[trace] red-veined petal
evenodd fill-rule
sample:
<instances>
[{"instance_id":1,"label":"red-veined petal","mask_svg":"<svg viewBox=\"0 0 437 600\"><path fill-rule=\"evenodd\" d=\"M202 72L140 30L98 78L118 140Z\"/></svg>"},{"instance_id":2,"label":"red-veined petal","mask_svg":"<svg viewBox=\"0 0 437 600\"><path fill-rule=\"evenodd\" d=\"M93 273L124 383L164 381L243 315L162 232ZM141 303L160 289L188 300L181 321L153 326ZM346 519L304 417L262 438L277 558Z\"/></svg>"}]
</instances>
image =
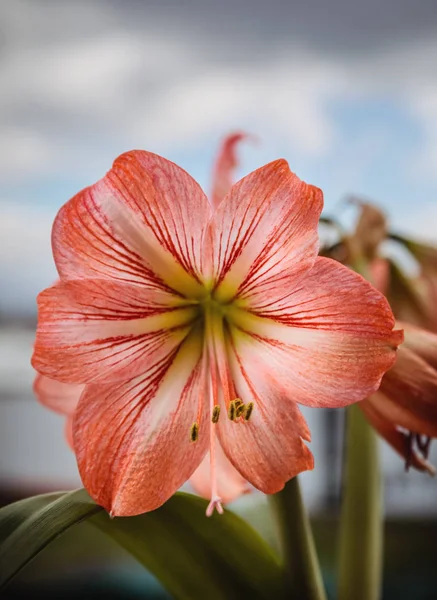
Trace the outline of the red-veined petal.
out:
<instances>
[{"instance_id":1,"label":"red-veined petal","mask_svg":"<svg viewBox=\"0 0 437 600\"><path fill-rule=\"evenodd\" d=\"M382 381L380 391L387 397L388 401L392 400L392 404L386 408L386 414L393 414L392 419L398 424L413 431L431 436L437 436L437 371L411 350L402 345L399 349L395 365L387 372Z\"/></svg>"},{"instance_id":2,"label":"red-veined petal","mask_svg":"<svg viewBox=\"0 0 437 600\"><path fill-rule=\"evenodd\" d=\"M225 301L237 295L244 296L255 290L261 291L264 286L277 285L284 279L288 281L293 274L296 278L312 265L318 252L318 221L323 205L322 191L303 182L291 172L285 160L278 160L255 171L235 184L215 212L210 225L208 241L211 245L212 279L218 289L214 292L218 299Z\"/></svg>"},{"instance_id":3,"label":"red-veined petal","mask_svg":"<svg viewBox=\"0 0 437 600\"><path fill-rule=\"evenodd\" d=\"M215 454L215 463L217 483L217 494L223 503L228 503L251 491L250 485L232 465L227 458L221 446L217 440ZM210 456L209 451L199 466L190 478L190 483L197 494L209 499L211 496L211 482L210 477L211 473L210 466ZM227 418L224 414L223 418Z\"/></svg>"},{"instance_id":4,"label":"red-veined petal","mask_svg":"<svg viewBox=\"0 0 437 600\"><path fill-rule=\"evenodd\" d=\"M239 164L237 153L237 147L241 141L249 137L246 133L238 132L229 135L224 138L219 149L213 170L211 201L213 207L216 209L222 200L231 188L234 181L233 177L235 170Z\"/></svg>"},{"instance_id":5,"label":"red-veined petal","mask_svg":"<svg viewBox=\"0 0 437 600\"><path fill-rule=\"evenodd\" d=\"M199 279L202 268L202 241L205 227L210 217L211 211L207 198L196 182L183 170L168 160L144 151L131 151L117 158L108 174L93 186L86 188L65 204L58 214L53 229L52 238L54 257L61 279L102 278L141 283L150 287L164 289L169 287L182 293L195 294L199 292Z\"/></svg>"},{"instance_id":6,"label":"red-veined petal","mask_svg":"<svg viewBox=\"0 0 437 600\"><path fill-rule=\"evenodd\" d=\"M256 314L291 326L329 330L339 330L359 334L374 334L383 337L390 335L395 322L392 311L385 297L360 275L340 263L329 258L318 257L313 266L296 285L293 279L283 280L282 285L274 284L263 290L256 290L245 300L237 303Z\"/></svg>"},{"instance_id":7,"label":"red-veined petal","mask_svg":"<svg viewBox=\"0 0 437 600\"><path fill-rule=\"evenodd\" d=\"M115 385L88 385L79 402L73 425L74 443L80 474L87 490L95 501L115 516L127 516L139 514L159 507L187 480L200 463L206 452L209 444L209 412L207 404L203 407L198 405L206 394L205 378L201 379L202 341L200 336L192 334L185 342L179 352L157 368L131 381ZM198 440L192 443L190 435L192 425L197 422L199 426Z\"/></svg>"},{"instance_id":8,"label":"red-veined petal","mask_svg":"<svg viewBox=\"0 0 437 600\"><path fill-rule=\"evenodd\" d=\"M37 334L32 364L41 374L69 383L105 382L133 378L153 363L157 363L178 346L190 330L191 323L196 314L193 308L178 308L172 301L178 297L163 291L148 289L138 285L110 282L106 280L81 280L59 282L41 293L38 298L39 309Z\"/></svg>"},{"instance_id":9,"label":"red-veined petal","mask_svg":"<svg viewBox=\"0 0 437 600\"><path fill-rule=\"evenodd\" d=\"M394 424L409 431L432 437L437 437L437 418L428 419L423 416L423 411L420 407L421 401L415 402L410 397L410 402L398 395L393 397L384 393L384 379L381 386L378 391L370 396L366 401L375 407L382 416Z\"/></svg>"},{"instance_id":10,"label":"red-veined petal","mask_svg":"<svg viewBox=\"0 0 437 600\"><path fill-rule=\"evenodd\" d=\"M411 464L411 466L420 471L427 471L432 475L436 474L433 466L416 452L410 445L408 434L398 429L392 421L384 417L378 409L376 404L370 402L368 399L358 404L368 420L376 430L392 447L395 451Z\"/></svg>"},{"instance_id":11,"label":"red-veined petal","mask_svg":"<svg viewBox=\"0 0 437 600\"><path fill-rule=\"evenodd\" d=\"M258 313L272 318L259 317L244 310L233 311L235 339L238 354L245 357L254 375L274 377L276 383L292 401L310 406L327 407L339 407L361 400L375 391L379 387L382 376L393 364L396 358L396 348L403 339L402 331L392 331L394 319L386 299L360 276L336 262L326 258L318 258L308 275L290 292L272 302L257 306Z\"/></svg>"},{"instance_id":12,"label":"red-veined petal","mask_svg":"<svg viewBox=\"0 0 437 600\"><path fill-rule=\"evenodd\" d=\"M64 415L72 415L79 401L80 396L84 388L84 385L68 384L57 381L40 374L37 374L34 381L33 388L35 394L40 403L54 411Z\"/></svg>"},{"instance_id":13,"label":"red-veined petal","mask_svg":"<svg viewBox=\"0 0 437 600\"><path fill-rule=\"evenodd\" d=\"M242 353L237 354L234 347L229 342L227 350L231 371L238 396L244 403L255 402L250 420L231 421L226 414L227 409L222 400L222 414L218 423L218 435L225 454L242 476L258 489L266 493L274 493L280 490L288 480L303 471L312 469L314 465L313 456L302 440L310 441L310 433L306 423L296 404L292 402L266 370L260 375L254 372L250 359Z\"/></svg>"}]
</instances>

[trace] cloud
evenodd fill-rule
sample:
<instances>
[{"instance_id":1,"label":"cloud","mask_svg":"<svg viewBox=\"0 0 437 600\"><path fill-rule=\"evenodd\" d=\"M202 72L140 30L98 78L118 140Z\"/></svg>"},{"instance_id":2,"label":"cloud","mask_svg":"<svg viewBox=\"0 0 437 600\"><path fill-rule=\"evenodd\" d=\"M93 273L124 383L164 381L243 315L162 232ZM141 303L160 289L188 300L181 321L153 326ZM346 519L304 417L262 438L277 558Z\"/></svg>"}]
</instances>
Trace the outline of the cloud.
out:
<instances>
[{"instance_id":1,"label":"cloud","mask_svg":"<svg viewBox=\"0 0 437 600\"><path fill-rule=\"evenodd\" d=\"M427 0L413 16L404 2L391 0L381 4L373 0L362 6L340 0L327 4L319 0L306 3L254 2L253 7L228 1L207 10L204 2L187 0L182 10L180 2L116 3L77 0L61 2L54 11L51 3L43 0L17 0L0 7L4 32L0 68L0 174L4 197L23 198L23 185L32 190L37 183L71 180L89 183L103 174L116 154L133 147L144 147L171 157L190 155L195 164L214 140L230 129L245 129L263 140L263 158L274 159L280 152L302 165L329 165L334 195L347 190L373 194L368 182L375 181L370 167L398 144L389 125L385 129L377 119L360 123L354 138L344 121L348 108L380 100L413 122L419 142L406 146L405 156L399 158L399 170L417 182L421 177L435 180L437 159L437 99L435 89L437 70L436 4ZM10 202L4 204L0 233L1 266L0 280L10 282L1 305L22 306L55 276L49 248L49 228L54 215L42 205L29 210Z\"/></svg>"},{"instance_id":2,"label":"cloud","mask_svg":"<svg viewBox=\"0 0 437 600\"><path fill-rule=\"evenodd\" d=\"M27 129L18 126L8 128L0 129L0 148L4 149L1 155L0 168L0 173L9 178L20 179L25 173L27 176L37 174L48 171L53 167L54 155L54 148L50 141L39 132L31 129Z\"/></svg>"},{"instance_id":3,"label":"cloud","mask_svg":"<svg viewBox=\"0 0 437 600\"><path fill-rule=\"evenodd\" d=\"M392 226L396 231L414 239L419 239L425 243L437 245L437 231L436 227L437 219L437 204L434 202L429 202L422 206L415 206L413 210L406 214L394 215Z\"/></svg>"},{"instance_id":4,"label":"cloud","mask_svg":"<svg viewBox=\"0 0 437 600\"><path fill-rule=\"evenodd\" d=\"M35 300L37 295L42 288L51 284L56 279L56 272L51 255L50 235L54 215L50 211L44 212L35 209L20 207L13 203L4 201L1 205L0 234L0 255L2 259L0 266L1 293L0 298L0 314L6 312L14 314L27 313L33 314L35 310ZM34 302L29 302L32 297Z\"/></svg>"},{"instance_id":5,"label":"cloud","mask_svg":"<svg viewBox=\"0 0 437 600\"><path fill-rule=\"evenodd\" d=\"M343 98L365 98L376 94L395 97L416 118L426 137L431 157L437 147L437 128L432 89L437 51L436 39L394 41L376 54L372 50L343 54L318 50L319 43L311 47L309 29L306 42L296 35L287 40L281 33L276 40L268 30L268 21L262 38L256 37L256 26L251 36L242 22L219 40L213 30L211 37L189 34L193 27L180 26L170 10L164 29L162 11L153 8L135 23L135 9L113 12L97 2L90 5L65 3L57 15L57 30L65 35L56 35L40 17L30 33L28 16L21 27L34 41L18 45L12 36L0 63L0 79L3 91L0 101L3 123L9 126L7 143L3 144L5 161L0 168L3 176L10 180L16 171L8 169L8 161L20 166L20 157L25 158L22 168L24 176L34 176L31 156L38 153L37 142L42 150L34 160L43 173L68 170L71 165L88 164L82 157L89 152L91 161L99 143L121 148L138 145L162 149L196 147L213 135L218 135L229 128L242 127L285 139L298 152L311 157L329 153L335 141L338 126L332 114L332 103ZM30 6L24 2L17 2L23 8L22 17ZM306 17L298 11L297 20L305 21ZM78 26L82 22L86 25L82 31Z\"/></svg>"},{"instance_id":6,"label":"cloud","mask_svg":"<svg viewBox=\"0 0 437 600\"><path fill-rule=\"evenodd\" d=\"M318 26L311 27L313 11L295 7L291 12L278 1L275 19L258 3L246 26L247 10L236 5L226 13L203 13L198 2L190 1L182 13L175 3L165 3L166 9L152 3L146 11L127 1L122 10L106 3L65 2L49 19L42 18L50 9L45 2L30 3L20 0L5 13L10 31L0 65L0 79L3 91L0 101L0 137L5 130L0 174L12 182L20 165L23 177L33 178L38 168L41 175L62 174L73 168L91 169L103 147L122 150L134 146L147 146L163 152L177 148L194 148L234 127L250 129L263 137L280 138L298 153L310 157L328 155L336 141L338 125L331 109L335 101L381 95L391 96L413 115L425 136L430 164L437 149L437 121L432 93L437 52L436 36L405 36L400 40L389 18L389 6L379 7L379 19L372 36L372 45L364 49L358 42L357 24L360 16L362 28L371 34L366 17L350 10L339 0L334 6L343 10L344 23L339 23L319 2L312 8L329 24L328 35L317 39ZM409 32L427 32L433 23L409 18ZM405 29L408 11L399 3L394 19ZM339 53L346 36L354 52ZM336 46L334 40L337 29L344 35ZM226 22L229 27L220 34L219 22ZM290 26L289 36L285 35L284 22ZM425 5L422 15L432 7ZM206 21L210 27L201 32Z\"/></svg>"},{"instance_id":7,"label":"cloud","mask_svg":"<svg viewBox=\"0 0 437 600\"><path fill-rule=\"evenodd\" d=\"M414 159L412 165L412 170L422 177L429 177L437 181L437 88L433 88L426 85L417 89L416 93L412 94L410 101L410 107L413 114L421 123L424 133L424 141L421 152Z\"/></svg>"}]
</instances>

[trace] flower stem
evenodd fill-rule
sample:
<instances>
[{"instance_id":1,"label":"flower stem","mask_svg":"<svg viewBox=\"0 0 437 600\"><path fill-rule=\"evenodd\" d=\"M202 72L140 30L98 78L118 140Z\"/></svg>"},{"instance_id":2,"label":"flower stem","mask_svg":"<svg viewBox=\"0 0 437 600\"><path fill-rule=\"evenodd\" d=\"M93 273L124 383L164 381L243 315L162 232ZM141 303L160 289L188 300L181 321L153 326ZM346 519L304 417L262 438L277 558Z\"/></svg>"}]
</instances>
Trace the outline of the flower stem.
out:
<instances>
[{"instance_id":1,"label":"flower stem","mask_svg":"<svg viewBox=\"0 0 437 600\"><path fill-rule=\"evenodd\" d=\"M289 481L281 491L271 496L271 501L279 528L280 539L287 577L287 581L293 598L298 598L304 600L326 600L326 595L315 546L310 523L303 501L297 476Z\"/></svg>"},{"instance_id":2,"label":"flower stem","mask_svg":"<svg viewBox=\"0 0 437 600\"><path fill-rule=\"evenodd\" d=\"M381 481L376 433L366 420L358 405L352 405L347 410L346 462L345 466L343 496L340 525L339 569L338 600L377 600L381 594L383 530L381 492Z\"/></svg>"}]
</instances>

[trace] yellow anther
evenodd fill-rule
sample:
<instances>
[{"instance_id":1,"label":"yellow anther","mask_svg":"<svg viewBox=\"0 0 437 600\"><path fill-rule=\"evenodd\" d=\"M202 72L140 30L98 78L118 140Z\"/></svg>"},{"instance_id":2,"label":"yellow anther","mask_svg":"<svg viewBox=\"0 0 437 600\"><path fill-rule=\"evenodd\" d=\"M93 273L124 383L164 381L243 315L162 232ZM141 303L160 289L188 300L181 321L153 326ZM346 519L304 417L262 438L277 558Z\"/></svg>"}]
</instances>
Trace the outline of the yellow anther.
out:
<instances>
[{"instance_id":1,"label":"yellow anther","mask_svg":"<svg viewBox=\"0 0 437 600\"><path fill-rule=\"evenodd\" d=\"M213 423L217 423L219 419L220 413L220 407L219 405L215 405L213 409L212 416L212 421Z\"/></svg>"},{"instance_id":2,"label":"yellow anther","mask_svg":"<svg viewBox=\"0 0 437 600\"><path fill-rule=\"evenodd\" d=\"M229 419L233 421L235 420L237 411L236 403L234 400L230 402L228 412Z\"/></svg>"},{"instance_id":3,"label":"yellow anther","mask_svg":"<svg viewBox=\"0 0 437 600\"><path fill-rule=\"evenodd\" d=\"M239 398L236 398L234 401L237 409L240 405L243 405L243 403L241 399Z\"/></svg>"},{"instance_id":4,"label":"yellow anther","mask_svg":"<svg viewBox=\"0 0 437 600\"><path fill-rule=\"evenodd\" d=\"M192 425L190 433L190 438L192 442L196 442L198 440L199 432L199 424L196 422Z\"/></svg>"},{"instance_id":5,"label":"yellow anther","mask_svg":"<svg viewBox=\"0 0 437 600\"><path fill-rule=\"evenodd\" d=\"M239 404L241 405L237 406L236 412L236 416L237 418L243 415L244 412L245 414L246 406L243 404Z\"/></svg>"},{"instance_id":6,"label":"yellow anther","mask_svg":"<svg viewBox=\"0 0 437 600\"><path fill-rule=\"evenodd\" d=\"M253 402L249 402L246 406L245 404L245 410L244 417L247 422L250 418L253 411L254 405L254 403Z\"/></svg>"}]
</instances>

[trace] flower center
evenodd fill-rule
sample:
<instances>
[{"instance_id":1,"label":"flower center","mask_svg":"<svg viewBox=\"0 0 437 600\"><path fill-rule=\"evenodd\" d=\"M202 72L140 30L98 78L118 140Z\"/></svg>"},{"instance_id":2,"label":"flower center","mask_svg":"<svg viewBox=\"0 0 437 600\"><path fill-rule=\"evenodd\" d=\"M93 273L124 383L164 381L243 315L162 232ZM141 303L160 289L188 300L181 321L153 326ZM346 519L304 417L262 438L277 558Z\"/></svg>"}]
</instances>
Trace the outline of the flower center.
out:
<instances>
[{"instance_id":1,"label":"flower center","mask_svg":"<svg viewBox=\"0 0 437 600\"><path fill-rule=\"evenodd\" d=\"M200 434L199 427L201 414L204 409L208 410L210 418L209 434L210 438L210 464L211 498L206 513L209 517L215 509L221 514L223 510L217 487L216 464L216 427L220 419L227 418L235 424L248 422L254 410L254 402L245 403L239 398L232 375L229 358L231 351L231 343L230 328L234 322L233 313L235 309L233 302L220 302L210 293L198 302L203 340L203 351L201 372L202 390L199 400L199 411L197 421L193 424L189 433L192 442L196 442Z\"/></svg>"}]
</instances>

